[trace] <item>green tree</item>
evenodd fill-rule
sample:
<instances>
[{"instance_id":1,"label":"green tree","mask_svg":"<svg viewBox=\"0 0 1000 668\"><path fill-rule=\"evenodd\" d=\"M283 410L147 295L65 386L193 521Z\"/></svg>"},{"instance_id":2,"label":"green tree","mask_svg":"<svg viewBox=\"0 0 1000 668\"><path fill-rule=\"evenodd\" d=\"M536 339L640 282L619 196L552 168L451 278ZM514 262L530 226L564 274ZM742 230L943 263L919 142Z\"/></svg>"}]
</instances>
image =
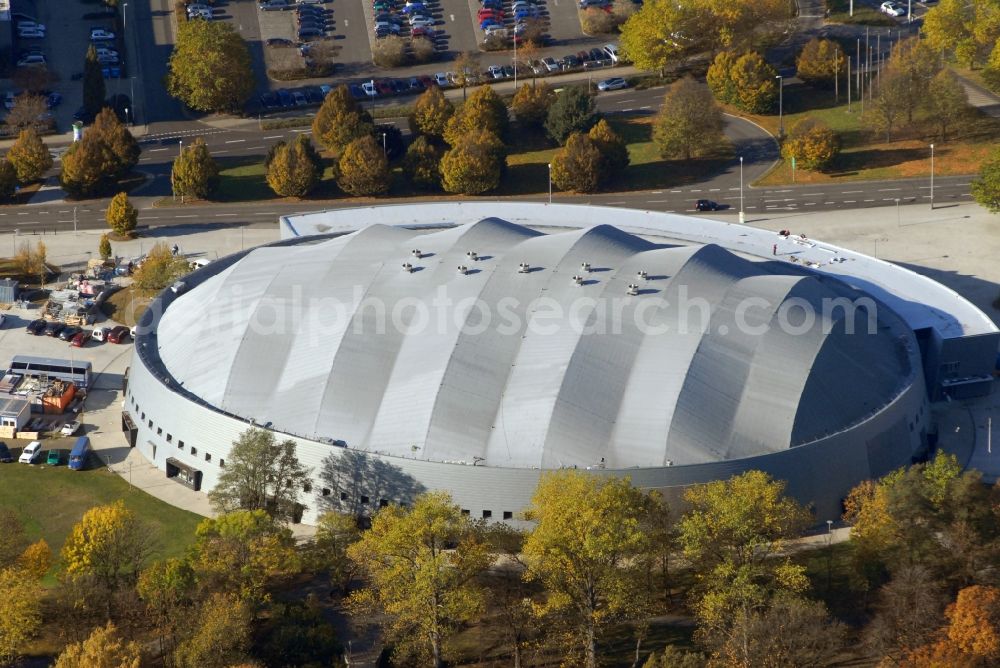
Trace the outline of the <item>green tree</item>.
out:
<instances>
[{"instance_id":1,"label":"green tree","mask_svg":"<svg viewBox=\"0 0 1000 668\"><path fill-rule=\"evenodd\" d=\"M176 157L172 165L171 176L172 189L174 194L199 199L207 199L218 185L219 177L219 166L212 157L203 138L197 137Z\"/></svg>"},{"instance_id":2,"label":"green tree","mask_svg":"<svg viewBox=\"0 0 1000 668\"><path fill-rule=\"evenodd\" d=\"M134 585L152 546L152 535L147 525L132 511L126 508L123 500L111 504L94 507L85 512L81 520L73 527L62 548L61 555L65 575L71 579L82 579L93 585L96 593L103 598L110 618L113 595L123 589Z\"/></svg>"},{"instance_id":3,"label":"green tree","mask_svg":"<svg viewBox=\"0 0 1000 668\"><path fill-rule=\"evenodd\" d=\"M322 160L313 147L308 136L300 134L289 143L279 142L269 156L267 163L266 181L275 193L285 197L303 197L313 190L320 180L322 173Z\"/></svg>"},{"instance_id":4,"label":"green tree","mask_svg":"<svg viewBox=\"0 0 1000 668\"><path fill-rule=\"evenodd\" d=\"M53 163L51 155L34 128L26 128L20 132L18 138L8 151L6 158L15 168L18 181L26 183L38 180L52 167Z\"/></svg>"},{"instance_id":5,"label":"green tree","mask_svg":"<svg viewBox=\"0 0 1000 668\"><path fill-rule=\"evenodd\" d=\"M183 257L175 256L165 242L157 242L149 251L140 266L133 274L133 285L141 290L154 291L159 291L174 283L177 279L190 272L190 265Z\"/></svg>"},{"instance_id":6,"label":"green tree","mask_svg":"<svg viewBox=\"0 0 1000 668\"><path fill-rule=\"evenodd\" d=\"M735 92L735 104L746 112L759 114L770 112L775 106L778 100L778 85L776 81L777 71L764 60L763 56L756 52L748 52L735 60L731 70L732 85Z\"/></svg>"},{"instance_id":7,"label":"green tree","mask_svg":"<svg viewBox=\"0 0 1000 668\"><path fill-rule=\"evenodd\" d=\"M176 649L173 657L176 668L229 668L247 660L251 643L251 630L252 612L248 604L234 593L211 593L201 605L190 627L194 631Z\"/></svg>"},{"instance_id":8,"label":"green tree","mask_svg":"<svg viewBox=\"0 0 1000 668\"><path fill-rule=\"evenodd\" d=\"M95 117L103 107L106 94L105 83L100 63L98 63L95 45L90 45L87 50L84 62L84 69L82 82L83 86L83 106L89 117Z\"/></svg>"},{"instance_id":9,"label":"green tree","mask_svg":"<svg viewBox=\"0 0 1000 668\"><path fill-rule=\"evenodd\" d=\"M463 93L463 101L466 100L466 90L468 85L475 80L481 71L478 52L472 51L464 51L455 58L454 65L454 72L456 85L461 86Z\"/></svg>"},{"instance_id":10,"label":"green tree","mask_svg":"<svg viewBox=\"0 0 1000 668\"><path fill-rule=\"evenodd\" d=\"M547 596L538 611L569 624L577 653L583 656L582 665L593 668L598 664L597 644L602 632L612 624L644 618L648 615L651 592L646 579L651 543L643 525L655 500L623 479L603 478L573 470L544 473L526 517L538 523L525 542L523 553L527 563L526 577L543 585Z\"/></svg>"},{"instance_id":11,"label":"green tree","mask_svg":"<svg viewBox=\"0 0 1000 668\"><path fill-rule=\"evenodd\" d=\"M421 135L409 145L403 164L403 170L413 184L420 188L431 190L439 189L441 185L441 169L440 164L444 151L439 147L429 141L426 136Z\"/></svg>"},{"instance_id":12,"label":"green tree","mask_svg":"<svg viewBox=\"0 0 1000 668\"><path fill-rule=\"evenodd\" d=\"M602 180L602 153L595 143L588 135L575 132L569 136L564 147L554 154L551 164L552 181L560 190L588 193L595 192L600 187Z\"/></svg>"},{"instance_id":13,"label":"green tree","mask_svg":"<svg viewBox=\"0 0 1000 668\"><path fill-rule=\"evenodd\" d=\"M139 645L135 642L122 639L113 623L108 622L106 626L96 628L84 641L68 645L59 656L53 668L141 668L141 653Z\"/></svg>"},{"instance_id":14,"label":"green tree","mask_svg":"<svg viewBox=\"0 0 1000 668\"><path fill-rule=\"evenodd\" d=\"M972 68L984 62L997 40L998 25L994 6L988 2L967 2L963 0L942 0L925 14L921 34L928 47L939 54L955 58L963 67Z\"/></svg>"},{"instance_id":15,"label":"green tree","mask_svg":"<svg viewBox=\"0 0 1000 668\"><path fill-rule=\"evenodd\" d=\"M345 149L339 161L339 173L338 186L347 193L358 196L385 194L390 188L390 174L388 160L381 145L370 135L352 141Z\"/></svg>"},{"instance_id":16,"label":"green tree","mask_svg":"<svg viewBox=\"0 0 1000 668\"><path fill-rule=\"evenodd\" d=\"M220 21L196 21L179 22L166 80L167 92L192 109L211 112L238 112L253 92L255 83L249 51L246 44L231 23Z\"/></svg>"},{"instance_id":17,"label":"green tree","mask_svg":"<svg viewBox=\"0 0 1000 668\"><path fill-rule=\"evenodd\" d=\"M131 204L126 192L120 192L110 200L106 213L106 222L116 235L123 238L130 238L137 226L138 210Z\"/></svg>"},{"instance_id":18,"label":"green tree","mask_svg":"<svg viewBox=\"0 0 1000 668\"><path fill-rule=\"evenodd\" d=\"M410 128L412 133L426 135L436 140L442 140L446 125L455 111L454 105L448 100L438 86L431 86L419 96L414 104L413 112L409 119Z\"/></svg>"},{"instance_id":19,"label":"green tree","mask_svg":"<svg viewBox=\"0 0 1000 668\"><path fill-rule=\"evenodd\" d=\"M707 663L707 659L701 653L684 650L674 645L669 645L664 648L663 653L658 654L654 652L648 657L647 661L643 664L643 668L703 668Z\"/></svg>"},{"instance_id":20,"label":"green tree","mask_svg":"<svg viewBox=\"0 0 1000 668\"><path fill-rule=\"evenodd\" d=\"M347 548L358 540L361 534L356 518L352 515L329 510L319 517L316 534L307 551L310 570L328 572L331 583L345 593L357 570L355 563L348 557Z\"/></svg>"},{"instance_id":21,"label":"green tree","mask_svg":"<svg viewBox=\"0 0 1000 668\"><path fill-rule=\"evenodd\" d=\"M627 147L624 141L611 127L605 119L601 119L590 129L588 136L595 144L601 153L601 183L607 183L623 175L630 163L630 159Z\"/></svg>"},{"instance_id":22,"label":"green tree","mask_svg":"<svg viewBox=\"0 0 1000 668\"><path fill-rule=\"evenodd\" d=\"M838 154L840 149L838 137L827 125L813 118L805 118L793 125L788 136L782 144L781 151L783 157L787 160L795 159L797 167L806 170L821 170L828 166Z\"/></svg>"},{"instance_id":23,"label":"green tree","mask_svg":"<svg viewBox=\"0 0 1000 668\"><path fill-rule=\"evenodd\" d=\"M835 40L813 38L804 45L796 60L796 73L798 77L808 84L815 86L832 87L836 77L846 71L847 59L840 46Z\"/></svg>"},{"instance_id":24,"label":"green tree","mask_svg":"<svg viewBox=\"0 0 1000 668\"><path fill-rule=\"evenodd\" d=\"M129 173L138 163L141 150L136 140L126 126L119 119L111 108L105 107L96 117L92 126L88 131L104 141L116 158L117 164L114 176L119 178Z\"/></svg>"},{"instance_id":25,"label":"green tree","mask_svg":"<svg viewBox=\"0 0 1000 668\"><path fill-rule=\"evenodd\" d=\"M371 134L373 126L370 115L364 111L353 97L346 85L341 85L328 94L313 120L312 133L326 149L338 157L352 141Z\"/></svg>"},{"instance_id":26,"label":"green tree","mask_svg":"<svg viewBox=\"0 0 1000 668\"><path fill-rule=\"evenodd\" d=\"M0 569L0 664L12 663L20 654L26 644L41 627L42 619L41 613L42 589L36 581L25 577L14 568Z\"/></svg>"},{"instance_id":27,"label":"green tree","mask_svg":"<svg viewBox=\"0 0 1000 668\"><path fill-rule=\"evenodd\" d=\"M738 100L738 93L732 78L733 69L738 57L736 53L726 50L718 53L706 73L706 82L714 97L721 102L729 104L736 104Z\"/></svg>"},{"instance_id":28,"label":"green tree","mask_svg":"<svg viewBox=\"0 0 1000 668\"><path fill-rule=\"evenodd\" d=\"M9 200L15 195L18 185L18 181L16 169L10 159L0 159L0 199Z\"/></svg>"},{"instance_id":29,"label":"green tree","mask_svg":"<svg viewBox=\"0 0 1000 668\"><path fill-rule=\"evenodd\" d=\"M722 130L723 124L722 114L708 90L697 83L689 76L675 82L670 86L655 122L653 131L654 141L665 158L682 158L689 160L696 154L711 150L723 140Z\"/></svg>"},{"instance_id":30,"label":"green tree","mask_svg":"<svg viewBox=\"0 0 1000 668\"><path fill-rule=\"evenodd\" d=\"M981 205L993 213L1000 213L1000 148L994 150L990 156L981 166L978 177L971 183L971 192L975 200Z\"/></svg>"},{"instance_id":31,"label":"green tree","mask_svg":"<svg viewBox=\"0 0 1000 668\"><path fill-rule=\"evenodd\" d=\"M476 89L468 99L446 124L444 139L453 148L471 133L486 130L501 140L506 134L509 122L507 107L491 86L486 85Z\"/></svg>"},{"instance_id":32,"label":"green tree","mask_svg":"<svg viewBox=\"0 0 1000 668\"><path fill-rule=\"evenodd\" d=\"M230 449L225 468L219 476L217 484L209 494L209 498L217 512L226 513L236 510L263 510L278 521L292 521L296 518L300 491L304 488L310 472L297 459L295 441L288 439L278 443L272 431L251 427L240 435Z\"/></svg>"},{"instance_id":33,"label":"green tree","mask_svg":"<svg viewBox=\"0 0 1000 668\"><path fill-rule=\"evenodd\" d=\"M63 155L61 162L60 185L71 197L80 198L91 196L107 191L115 181L115 176L118 172L119 166L118 159L104 140L99 136L89 131L84 133L82 139L72 144Z\"/></svg>"},{"instance_id":34,"label":"green tree","mask_svg":"<svg viewBox=\"0 0 1000 668\"><path fill-rule=\"evenodd\" d=\"M172 558L154 562L140 574L136 587L137 594L145 604L157 631L161 648L170 653L177 644L178 633L193 606L197 584L194 572L187 558Z\"/></svg>"},{"instance_id":35,"label":"green tree","mask_svg":"<svg viewBox=\"0 0 1000 668\"><path fill-rule=\"evenodd\" d=\"M871 102L866 106L866 110L862 120L875 133L884 133L886 141L890 140L892 131L896 126L902 115L906 113L908 94L906 90L907 84L906 78L893 68L886 68L881 77L881 82Z\"/></svg>"},{"instance_id":36,"label":"green tree","mask_svg":"<svg viewBox=\"0 0 1000 668\"><path fill-rule=\"evenodd\" d=\"M912 123L915 112L927 103L932 79L941 70L940 58L920 37L910 37L900 41L893 47L886 70L881 77L882 81L900 79L902 83L892 88L892 94L898 95L902 110L906 115L908 123Z\"/></svg>"},{"instance_id":37,"label":"green tree","mask_svg":"<svg viewBox=\"0 0 1000 668\"><path fill-rule=\"evenodd\" d=\"M106 261L112 256L112 249L110 240L107 234L102 234L100 239L98 251L101 258Z\"/></svg>"},{"instance_id":38,"label":"green tree","mask_svg":"<svg viewBox=\"0 0 1000 668\"><path fill-rule=\"evenodd\" d=\"M597 119L595 108L595 100L584 88L576 86L570 86L561 90L556 96L549 109L545 122L545 128L551 138L561 144L565 143L570 134L574 132L586 132L593 126Z\"/></svg>"},{"instance_id":39,"label":"green tree","mask_svg":"<svg viewBox=\"0 0 1000 668\"><path fill-rule=\"evenodd\" d=\"M493 134L485 130L471 132L445 153L441 160L442 187L448 192L466 194L480 194L498 188L505 164L504 148L502 142Z\"/></svg>"},{"instance_id":40,"label":"green tree","mask_svg":"<svg viewBox=\"0 0 1000 668\"><path fill-rule=\"evenodd\" d=\"M534 81L529 85L521 85L513 95L511 107L518 121L522 126L533 127L541 127L546 120L550 109L556 97L555 93L545 81Z\"/></svg>"},{"instance_id":41,"label":"green tree","mask_svg":"<svg viewBox=\"0 0 1000 668\"><path fill-rule=\"evenodd\" d=\"M946 140L948 136L948 131L958 125L969 115L970 109L966 92L954 73L949 69L942 69L932 79L928 89L927 106L930 112L930 116L937 125L941 139Z\"/></svg>"},{"instance_id":42,"label":"green tree","mask_svg":"<svg viewBox=\"0 0 1000 668\"><path fill-rule=\"evenodd\" d=\"M348 547L348 555L367 575L367 586L351 595L350 601L355 610L382 613L384 630L400 654L427 657L435 668L443 667L447 642L460 625L477 617L484 607L483 593L476 578L491 564L489 552L469 519L446 493L429 493L419 496L410 509L394 505L382 509L373 518L371 527L359 540Z\"/></svg>"}]
</instances>

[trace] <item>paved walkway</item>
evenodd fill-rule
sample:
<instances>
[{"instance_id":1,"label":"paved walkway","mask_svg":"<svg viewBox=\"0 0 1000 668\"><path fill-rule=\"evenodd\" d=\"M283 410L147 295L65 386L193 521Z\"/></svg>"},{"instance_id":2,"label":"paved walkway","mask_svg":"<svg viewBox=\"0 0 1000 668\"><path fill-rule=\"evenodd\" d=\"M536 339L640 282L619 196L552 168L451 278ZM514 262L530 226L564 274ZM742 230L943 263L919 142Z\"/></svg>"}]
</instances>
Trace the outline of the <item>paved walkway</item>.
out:
<instances>
[{"instance_id":1,"label":"paved walkway","mask_svg":"<svg viewBox=\"0 0 1000 668\"><path fill-rule=\"evenodd\" d=\"M960 74L957 74L959 80L965 89L967 94L970 105L977 108L984 113L995 118L1000 118L1000 97L976 83L964 77Z\"/></svg>"}]
</instances>

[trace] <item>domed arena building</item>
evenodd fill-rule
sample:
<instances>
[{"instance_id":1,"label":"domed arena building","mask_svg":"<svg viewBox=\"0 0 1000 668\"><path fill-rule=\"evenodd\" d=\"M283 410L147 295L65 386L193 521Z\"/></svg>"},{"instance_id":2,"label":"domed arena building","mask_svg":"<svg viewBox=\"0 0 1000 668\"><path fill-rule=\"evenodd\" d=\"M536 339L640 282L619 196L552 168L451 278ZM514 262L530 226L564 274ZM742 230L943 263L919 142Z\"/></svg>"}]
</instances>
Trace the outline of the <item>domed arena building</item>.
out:
<instances>
[{"instance_id":1,"label":"domed arena building","mask_svg":"<svg viewBox=\"0 0 1000 668\"><path fill-rule=\"evenodd\" d=\"M930 403L990 392L999 331L983 313L946 287L906 269L807 238L687 216L587 206L476 202L346 209L282 218L282 241L212 262L156 298L138 331L122 421L132 444L168 476L205 491L214 485L233 441L252 425L296 441L298 458L312 470L312 481L300 496L306 523L328 508L368 514L389 503L407 503L424 490L445 490L474 517L517 521L544 470L572 467L599 475L628 475L636 485L674 495L686 486L758 468L787 481L789 492L813 508L818 522L840 517L842 499L853 485L925 456L934 439Z\"/></svg>"}]
</instances>

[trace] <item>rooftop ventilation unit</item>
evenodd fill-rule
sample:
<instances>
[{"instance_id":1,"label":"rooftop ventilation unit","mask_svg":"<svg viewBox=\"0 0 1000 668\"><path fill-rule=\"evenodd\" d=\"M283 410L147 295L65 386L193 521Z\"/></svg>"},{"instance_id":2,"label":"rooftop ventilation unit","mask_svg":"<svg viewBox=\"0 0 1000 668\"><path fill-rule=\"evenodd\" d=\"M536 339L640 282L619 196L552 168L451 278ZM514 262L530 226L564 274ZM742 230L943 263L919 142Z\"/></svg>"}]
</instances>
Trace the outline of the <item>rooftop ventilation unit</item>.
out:
<instances>
[{"instance_id":1,"label":"rooftop ventilation unit","mask_svg":"<svg viewBox=\"0 0 1000 668\"><path fill-rule=\"evenodd\" d=\"M468 251L466 254L469 259L469 260L474 262L478 260L478 254L474 251Z\"/></svg>"},{"instance_id":2,"label":"rooftop ventilation unit","mask_svg":"<svg viewBox=\"0 0 1000 668\"><path fill-rule=\"evenodd\" d=\"M638 295L639 288L638 284L630 283L627 287L627 294L631 296Z\"/></svg>"},{"instance_id":3,"label":"rooftop ventilation unit","mask_svg":"<svg viewBox=\"0 0 1000 668\"><path fill-rule=\"evenodd\" d=\"M578 286L584 285L583 284L584 280L583 276L578 275L574 275L572 278L573 282Z\"/></svg>"},{"instance_id":4,"label":"rooftop ventilation unit","mask_svg":"<svg viewBox=\"0 0 1000 668\"><path fill-rule=\"evenodd\" d=\"M457 269L458 273L462 275L466 275L468 272L468 267L465 265L458 265Z\"/></svg>"},{"instance_id":5,"label":"rooftop ventilation unit","mask_svg":"<svg viewBox=\"0 0 1000 668\"><path fill-rule=\"evenodd\" d=\"M649 280L648 274L647 272L643 270L639 270L637 273L637 277L641 280Z\"/></svg>"},{"instance_id":6,"label":"rooftop ventilation unit","mask_svg":"<svg viewBox=\"0 0 1000 668\"><path fill-rule=\"evenodd\" d=\"M519 265L518 273L529 273L530 271L530 266L529 264L525 262L521 262Z\"/></svg>"},{"instance_id":7,"label":"rooftop ventilation unit","mask_svg":"<svg viewBox=\"0 0 1000 668\"><path fill-rule=\"evenodd\" d=\"M415 249L411 250L411 255L416 258L420 260L423 256L422 253L420 249Z\"/></svg>"},{"instance_id":8,"label":"rooftop ventilation unit","mask_svg":"<svg viewBox=\"0 0 1000 668\"><path fill-rule=\"evenodd\" d=\"M412 264L407 262L408 263L403 263L402 266L403 270L408 273L413 273L414 269L414 268Z\"/></svg>"},{"instance_id":9,"label":"rooftop ventilation unit","mask_svg":"<svg viewBox=\"0 0 1000 668\"><path fill-rule=\"evenodd\" d=\"M581 265L581 271L585 273L589 273L591 270L591 264L588 262L583 262Z\"/></svg>"}]
</instances>

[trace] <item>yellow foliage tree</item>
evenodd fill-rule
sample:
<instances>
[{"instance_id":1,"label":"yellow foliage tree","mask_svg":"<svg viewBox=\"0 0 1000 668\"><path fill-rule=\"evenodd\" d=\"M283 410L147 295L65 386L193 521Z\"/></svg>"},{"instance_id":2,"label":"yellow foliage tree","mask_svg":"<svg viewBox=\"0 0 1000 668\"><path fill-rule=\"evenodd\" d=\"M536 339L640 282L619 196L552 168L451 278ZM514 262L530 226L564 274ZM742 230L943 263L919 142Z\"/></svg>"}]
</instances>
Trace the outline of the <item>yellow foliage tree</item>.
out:
<instances>
[{"instance_id":1,"label":"yellow foliage tree","mask_svg":"<svg viewBox=\"0 0 1000 668\"><path fill-rule=\"evenodd\" d=\"M0 571L0 665L11 662L18 657L25 644L41 626L41 600L42 592L37 582L29 578L25 578L17 569L9 568Z\"/></svg>"},{"instance_id":2,"label":"yellow foliage tree","mask_svg":"<svg viewBox=\"0 0 1000 668\"><path fill-rule=\"evenodd\" d=\"M415 134L423 134L435 139L439 140L443 137L446 124L455 112L454 105L444 96L439 87L433 85L420 95L414 104L413 114L409 118L411 130Z\"/></svg>"},{"instance_id":3,"label":"yellow foliage tree","mask_svg":"<svg viewBox=\"0 0 1000 668\"><path fill-rule=\"evenodd\" d=\"M475 90L468 99L447 122L444 133L444 139L453 148L472 132L485 131L489 132L501 139L506 133L509 121L507 107L491 86L485 85Z\"/></svg>"},{"instance_id":4,"label":"yellow foliage tree","mask_svg":"<svg viewBox=\"0 0 1000 668\"><path fill-rule=\"evenodd\" d=\"M814 85L831 85L835 77L846 71L847 59L839 44L833 40L812 38L803 48L796 60L796 66L797 76L807 83Z\"/></svg>"},{"instance_id":5,"label":"yellow foliage tree","mask_svg":"<svg viewBox=\"0 0 1000 668\"><path fill-rule=\"evenodd\" d=\"M562 190L588 193L596 191L600 187L602 179L602 153L593 140L585 134L574 133L569 136L564 147L556 152L552 159L551 166L553 183Z\"/></svg>"},{"instance_id":6,"label":"yellow foliage tree","mask_svg":"<svg viewBox=\"0 0 1000 668\"><path fill-rule=\"evenodd\" d=\"M495 135L485 130L475 130L470 132L441 158L442 187L448 192L466 194L479 194L495 189L499 184L503 171L505 158L503 145Z\"/></svg>"},{"instance_id":7,"label":"yellow foliage tree","mask_svg":"<svg viewBox=\"0 0 1000 668\"><path fill-rule=\"evenodd\" d=\"M51 568L53 555L49 546L44 539L40 539L28 546L17 561L17 568L30 577L36 580L41 580Z\"/></svg>"},{"instance_id":8,"label":"yellow foliage tree","mask_svg":"<svg viewBox=\"0 0 1000 668\"><path fill-rule=\"evenodd\" d=\"M129 200L127 193L121 191L113 197L108 206L106 213L106 219L107 223L115 233L121 237L130 238L137 225L138 212Z\"/></svg>"},{"instance_id":9,"label":"yellow foliage tree","mask_svg":"<svg viewBox=\"0 0 1000 668\"><path fill-rule=\"evenodd\" d=\"M213 593L200 607L190 636L180 644L174 654L174 665L178 668L227 668L246 660L251 638L252 611L248 603L234 593Z\"/></svg>"},{"instance_id":10,"label":"yellow foliage tree","mask_svg":"<svg viewBox=\"0 0 1000 668\"><path fill-rule=\"evenodd\" d=\"M821 170L829 165L839 152L839 142L836 134L822 122L807 118L800 121L792 128L787 139L782 144L782 155L787 160L795 159L797 168L813 171Z\"/></svg>"},{"instance_id":11,"label":"yellow foliage tree","mask_svg":"<svg viewBox=\"0 0 1000 668\"><path fill-rule=\"evenodd\" d=\"M139 668L141 664L141 652L138 644L132 641L125 641L119 635L113 623L109 622L106 626L96 628L86 640L68 645L55 662L54 668Z\"/></svg>"}]
</instances>

